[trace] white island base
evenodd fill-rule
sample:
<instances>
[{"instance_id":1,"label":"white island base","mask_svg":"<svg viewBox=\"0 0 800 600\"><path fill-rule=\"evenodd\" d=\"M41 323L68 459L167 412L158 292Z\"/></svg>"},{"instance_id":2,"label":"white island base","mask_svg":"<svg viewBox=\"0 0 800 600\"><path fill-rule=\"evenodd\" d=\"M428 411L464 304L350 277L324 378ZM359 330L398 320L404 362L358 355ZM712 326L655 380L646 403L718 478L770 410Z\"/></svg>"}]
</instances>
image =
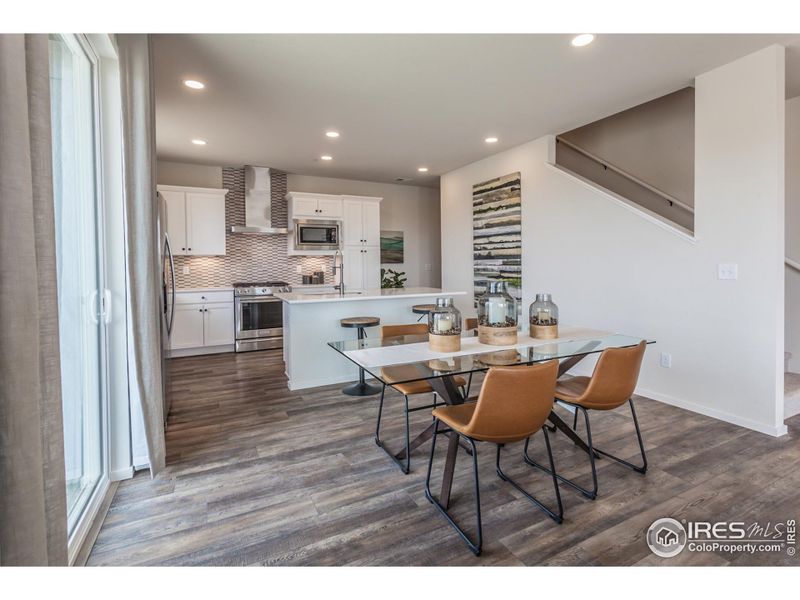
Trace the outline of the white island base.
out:
<instances>
[{"instance_id":1,"label":"white island base","mask_svg":"<svg viewBox=\"0 0 800 600\"><path fill-rule=\"evenodd\" d=\"M412 305L434 303L437 297L465 296L465 292L450 292L432 288L405 288L368 291L359 294L349 293L343 297L336 294L279 293L275 295L283 300L283 314L284 358L289 389L294 390L357 381L359 369L350 361L327 345L328 342L357 338L357 329L340 327L339 323L341 319L349 317L379 317L381 325L415 323L420 316L412 312ZM380 336L379 326L365 329L367 337Z\"/></svg>"}]
</instances>

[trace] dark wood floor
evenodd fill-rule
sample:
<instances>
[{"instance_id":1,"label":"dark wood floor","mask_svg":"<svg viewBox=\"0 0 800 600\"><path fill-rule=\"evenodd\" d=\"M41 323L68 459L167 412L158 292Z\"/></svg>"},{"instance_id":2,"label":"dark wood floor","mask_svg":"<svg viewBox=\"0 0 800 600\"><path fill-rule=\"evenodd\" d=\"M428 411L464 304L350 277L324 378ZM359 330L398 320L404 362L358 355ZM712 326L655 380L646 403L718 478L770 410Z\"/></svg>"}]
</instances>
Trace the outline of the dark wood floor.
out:
<instances>
[{"instance_id":1,"label":"dark wood floor","mask_svg":"<svg viewBox=\"0 0 800 600\"><path fill-rule=\"evenodd\" d=\"M338 386L293 392L287 391L279 351L173 359L172 406L167 433L167 470L152 481L146 472L121 483L87 563L91 565L476 565L799 564L796 558L772 554L752 556L685 552L671 560L652 556L643 537L655 518L774 521L800 517L800 416L790 421L789 436L777 439L642 398L637 403L650 465L645 477L605 460L599 462L600 496L594 503L564 488L565 520L559 527L494 474L492 447L479 445L484 525L484 554L476 559L422 495L428 445L414 453L411 474L403 475L372 442L377 397L359 399L341 395ZM624 410L594 416L593 429L597 446L633 460L637 452L630 414ZM522 464L519 444L504 449L504 466L509 473L547 502L554 496L548 478ZM567 477L582 477L588 484L588 458L562 435L553 437L557 468ZM452 504L454 512L473 524L470 462L463 452L458 461ZM389 403L386 439L401 439L399 395ZM412 422L419 429L431 419L420 410ZM542 439L536 439L536 455L543 459ZM440 443L439 476L444 452Z\"/></svg>"}]
</instances>

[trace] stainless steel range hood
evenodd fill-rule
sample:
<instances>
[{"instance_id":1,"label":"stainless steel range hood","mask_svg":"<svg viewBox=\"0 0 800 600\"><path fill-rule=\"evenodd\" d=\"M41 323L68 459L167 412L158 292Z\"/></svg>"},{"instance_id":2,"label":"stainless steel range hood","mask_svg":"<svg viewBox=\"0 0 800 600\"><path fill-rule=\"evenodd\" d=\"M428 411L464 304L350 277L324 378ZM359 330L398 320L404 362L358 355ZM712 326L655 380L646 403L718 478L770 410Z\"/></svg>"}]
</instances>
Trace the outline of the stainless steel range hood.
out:
<instances>
[{"instance_id":1,"label":"stainless steel range hood","mask_svg":"<svg viewBox=\"0 0 800 600\"><path fill-rule=\"evenodd\" d=\"M270 169L265 167L245 166L245 226L231 226L231 233L256 234L287 234L287 228L272 227L271 214L271 198Z\"/></svg>"}]
</instances>

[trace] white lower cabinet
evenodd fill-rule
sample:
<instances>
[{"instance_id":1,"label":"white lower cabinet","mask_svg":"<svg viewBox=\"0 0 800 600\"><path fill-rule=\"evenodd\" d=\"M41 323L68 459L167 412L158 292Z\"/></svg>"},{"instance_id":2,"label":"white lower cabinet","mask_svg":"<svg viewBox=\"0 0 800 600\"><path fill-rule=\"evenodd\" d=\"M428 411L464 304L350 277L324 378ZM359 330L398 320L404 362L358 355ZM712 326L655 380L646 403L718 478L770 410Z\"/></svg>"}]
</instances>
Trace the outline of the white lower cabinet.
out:
<instances>
[{"instance_id":1,"label":"white lower cabinet","mask_svg":"<svg viewBox=\"0 0 800 600\"><path fill-rule=\"evenodd\" d=\"M173 354L202 354L230 350L235 342L234 319L234 303L232 299L232 292L177 292L176 296L174 321L170 337L170 348Z\"/></svg>"},{"instance_id":2,"label":"white lower cabinet","mask_svg":"<svg viewBox=\"0 0 800 600\"><path fill-rule=\"evenodd\" d=\"M380 288L380 247L356 245L354 246L344 246L343 252L345 290L372 290Z\"/></svg>"},{"instance_id":3,"label":"white lower cabinet","mask_svg":"<svg viewBox=\"0 0 800 600\"><path fill-rule=\"evenodd\" d=\"M234 303L221 303L219 304L209 304L204 306L204 321L203 325L204 335L204 346L215 346L233 344L235 340L234 323Z\"/></svg>"},{"instance_id":4,"label":"white lower cabinet","mask_svg":"<svg viewBox=\"0 0 800 600\"><path fill-rule=\"evenodd\" d=\"M204 344L203 327L204 321L202 304L177 304L176 302L174 316L173 325L170 337L170 346L171 350L202 347Z\"/></svg>"}]
</instances>

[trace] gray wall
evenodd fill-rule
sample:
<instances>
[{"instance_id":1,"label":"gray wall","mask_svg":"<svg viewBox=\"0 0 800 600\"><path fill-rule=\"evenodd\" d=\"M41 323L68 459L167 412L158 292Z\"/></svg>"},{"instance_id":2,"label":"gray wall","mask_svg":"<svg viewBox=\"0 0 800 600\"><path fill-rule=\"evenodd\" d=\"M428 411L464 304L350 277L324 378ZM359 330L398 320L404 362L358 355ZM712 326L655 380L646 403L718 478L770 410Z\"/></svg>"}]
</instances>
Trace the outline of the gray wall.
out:
<instances>
[{"instance_id":1,"label":"gray wall","mask_svg":"<svg viewBox=\"0 0 800 600\"><path fill-rule=\"evenodd\" d=\"M222 167L165 161L159 160L157 164L157 184L195 187L222 188Z\"/></svg>"},{"instance_id":2,"label":"gray wall","mask_svg":"<svg viewBox=\"0 0 800 600\"><path fill-rule=\"evenodd\" d=\"M786 257L800 263L800 96L786 102L786 112L785 213L786 211L785 232ZM793 354L789 364L789 371L800 372L800 273L786 266L785 271L785 350Z\"/></svg>"},{"instance_id":3,"label":"gray wall","mask_svg":"<svg viewBox=\"0 0 800 600\"><path fill-rule=\"evenodd\" d=\"M560 136L647 183L673 196L689 206L694 206L694 138L695 90L689 87L565 133Z\"/></svg>"}]
</instances>

